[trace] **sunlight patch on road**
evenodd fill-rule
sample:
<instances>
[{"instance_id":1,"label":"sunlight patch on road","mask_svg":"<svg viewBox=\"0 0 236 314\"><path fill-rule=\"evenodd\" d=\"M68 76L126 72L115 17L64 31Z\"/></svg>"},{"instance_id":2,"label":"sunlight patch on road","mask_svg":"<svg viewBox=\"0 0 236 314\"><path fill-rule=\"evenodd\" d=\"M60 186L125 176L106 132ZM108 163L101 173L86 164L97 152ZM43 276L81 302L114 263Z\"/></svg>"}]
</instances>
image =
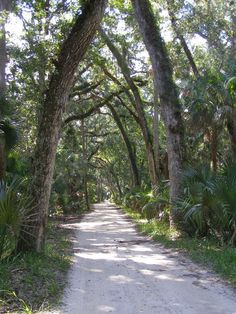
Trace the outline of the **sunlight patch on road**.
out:
<instances>
[{"instance_id":1,"label":"sunlight patch on road","mask_svg":"<svg viewBox=\"0 0 236 314\"><path fill-rule=\"evenodd\" d=\"M123 284L128 283L133 281L134 280L126 276L122 275L111 275L113 276L109 276L109 278L110 280L118 283L122 283Z\"/></svg>"},{"instance_id":2,"label":"sunlight patch on road","mask_svg":"<svg viewBox=\"0 0 236 314\"><path fill-rule=\"evenodd\" d=\"M104 312L110 312L115 310L115 308L110 306L104 305L100 305L99 307L98 305L98 310Z\"/></svg>"},{"instance_id":3,"label":"sunlight patch on road","mask_svg":"<svg viewBox=\"0 0 236 314\"><path fill-rule=\"evenodd\" d=\"M184 279L179 278L172 276L169 274L168 275L164 274L160 274L160 275L155 276L155 278L163 280L167 280L179 282L184 282Z\"/></svg>"}]
</instances>

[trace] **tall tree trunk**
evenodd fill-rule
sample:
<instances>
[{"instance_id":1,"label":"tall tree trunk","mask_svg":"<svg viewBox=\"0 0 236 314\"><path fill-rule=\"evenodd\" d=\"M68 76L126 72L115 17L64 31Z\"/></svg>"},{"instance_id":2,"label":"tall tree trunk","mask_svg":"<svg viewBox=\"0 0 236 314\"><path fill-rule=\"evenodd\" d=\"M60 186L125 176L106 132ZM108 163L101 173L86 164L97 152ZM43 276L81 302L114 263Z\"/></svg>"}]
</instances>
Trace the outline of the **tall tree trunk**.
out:
<instances>
[{"instance_id":1,"label":"tall tree trunk","mask_svg":"<svg viewBox=\"0 0 236 314\"><path fill-rule=\"evenodd\" d=\"M0 26L0 93L1 101L4 101L5 99L6 86L5 71L7 61L6 46L5 30L5 26L4 23L1 23Z\"/></svg>"},{"instance_id":2,"label":"tall tree trunk","mask_svg":"<svg viewBox=\"0 0 236 314\"><path fill-rule=\"evenodd\" d=\"M56 151L58 143L62 122L62 116L65 111L68 98L73 82L74 75L80 62L87 50L91 42L102 19L107 0L91 0L86 2L81 14L77 18L68 37L65 41L62 47L56 64L56 68L51 78L42 109L41 121L39 126L33 166L33 178L31 188L31 194L34 202L33 215L35 213L36 221L27 227L21 230L21 236L18 245L18 250L23 251L31 250L40 252L43 248L45 240L45 228L47 224L48 210L49 200L53 175Z\"/></svg>"},{"instance_id":3,"label":"tall tree trunk","mask_svg":"<svg viewBox=\"0 0 236 314\"><path fill-rule=\"evenodd\" d=\"M153 147L153 142L151 134L148 127L147 121L145 115L143 102L138 89L131 76L129 68L126 61L123 56L102 29L100 31L101 35L103 39L113 55L115 57L124 77L129 87L132 92L134 100L132 103L137 113L139 122L140 128L142 132L145 144L147 156L150 178L153 190L156 190L158 183L158 178Z\"/></svg>"},{"instance_id":4,"label":"tall tree trunk","mask_svg":"<svg viewBox=\"0 0 236 314\"><path fill-rule=\"evenodd\" d=\"M158 92L159 91L155 90L155 84L154 86L154 107L153 126L153 145L155 161L157 172L158 177L160 177L160 157L159 140L159 105L158 96Z\"/></svg>"},{"instance_id":5,"label":"tall tree trunk","mask_svg":"<svg viewBox=\"0 0 236 314\"><path fill-rule=\"evenodd\" d=\"M4 113L4 108L6 101L6 75L5 73L7 61L6 42L5 26L5 22L3 19L0 25L0 120L2 119L3 111ZM5 135L3 131L0 131L1 132L0 137L0 181L4 179L6 170L6 150ZM0 14L4 11L9 11L10 7L11 1L7 0L0 0Z\"/></svg>"},{"instance_id":6,"label":"tall tree trunk","mask_svg":"<svg viewBox=\"0 0 236 314\"><path fill-rule=\"evenodd\" d=\"M6 42L5 23L5 22L1 17L0 28L0 96L3 101L5 101L6 84L6 80L5 73L7 61ZM0 13L4 12L5 11L10 11L11 7L11 1L9 0L0 0ZM2 112L1 107L0 105L0 112Z\"/></svg>"},{"instance_id":7,"label":"tall tree trunk","mask_svg":"<svg viewBox=\"0 0 236 314\"><path fill-rule=\"evenodd\" d=\"M230 139L231 145L232 154L234 162L236 162L236 110L234 106L232 108L232 114L228 114L227 117L227 127ZM233 25L232 37L231 42L232 42L231 55L232 60L236 61L236 14L232 4L231 14L231 18Z\"/></svg>"},{"instance_id":8,"label":"tall tree trunk","mask_svg":"<svg viewBox=\"0 0 236 314\"><path fill-rule=\"evenodd\" d=\"M88 165L87 148L87 141L85 131L84 119L82 119L81 122L81 128L82 146L83 164L83 179L84 191L84 195L86 207L87 210L89 210L89 203L88 186L88 182L87 178L88 172L87 174L88 169Z\"/></svg>"},{"instance_id":9,"label":"tall tree trunk","mask_svg":"<svg viewBox=\"0 0 236 314\"><path fill-rule=\"evenodd\" d=\"M176 87L173 81L172 74L172 68L164 42L161 36L159 27L156 22L149 0L132 0L133 5L137 21L144 40L145 45L149 53L152 65L154 76L154 83L159 95L161 112L167 131L168 163L170 178L170 199L172 204L174 204L182 194L182 187L183 149L183 128L181 116L181 110ZM172 224L177 217L172 209L171 218L171 222Z\"/></svg>"},{"instance_id":10,"label":"tall tree trunk","mask_svg":"<svg viewBox=\"0 0 236 314\"><path fill-rule=\"evenodd\" d=\"M135 187L141 186L140 185L140 179L136 161L136 157L132 148L132 146L126 131L125 130L122 123L120 118L117 112L110 102L108 105L107 105L110 110L115 121L121 133L123 139L125 143L127 149L131 167L133 178L133 183Z\"/></svg>"}]
</instances>

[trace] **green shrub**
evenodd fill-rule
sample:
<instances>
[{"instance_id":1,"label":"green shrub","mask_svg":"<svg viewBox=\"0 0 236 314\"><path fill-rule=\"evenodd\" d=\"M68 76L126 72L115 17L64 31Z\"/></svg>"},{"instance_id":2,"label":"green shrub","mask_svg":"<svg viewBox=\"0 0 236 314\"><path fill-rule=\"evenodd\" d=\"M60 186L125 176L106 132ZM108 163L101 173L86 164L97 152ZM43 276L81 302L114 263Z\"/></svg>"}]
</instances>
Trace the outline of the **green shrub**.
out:
<instances>
[{"instance_id":1,"label":"green shrub","mask_svg":"<svg viewBox=\"0 0 236 314\"><path fill-rule=\"evenodd\" d=\"M31 203L28 197L25 196L20 192L21 188L22 181L14 181L10 184L3 182L0 183L0 260L10 255L15 249L21 226L26 223L28 218L27 215L31 207Z\"/></svg>"},{"instance_id":2,"label":"green shrub","mask_svg":"<svg viewBox=\"0 0 236 314\"><path fill-rule=\"evenodd\" d=\"M201 236L212 235L224 242L234 244L236 237L236 164L231 164L223 166L219 173L214 173L209 167L203 166L193 169L193 168L186 170L184 178L184 196L177 205L178 209L182 210L186 221L190 227L192 234L200 235Z\"/></svg>"},{"instance_id":3,"label":"green shrub","mask_svg":"<svg viewBox=\"0 0 236 314\"><path fill-rule=\"evenodd\" d=\"M146 204L142 209L142 214L145 219L150 220L156 218L157 218L159 212L158 210L158 206L157 202L150 202Z\"/></svg>"},{"instance_id":4,"label":"green shrub","mask_svg":"<svg viewBox=\"0 0 236 314\"><path fill-rule=\"evenodd\" d=\"M152 199L152 197L149 193L134 189L135 190L131 191L125 195L123 203L124 206L129 207L136 211L140 213L142 212L142 208Z\"/></svg>"}]
</instances>

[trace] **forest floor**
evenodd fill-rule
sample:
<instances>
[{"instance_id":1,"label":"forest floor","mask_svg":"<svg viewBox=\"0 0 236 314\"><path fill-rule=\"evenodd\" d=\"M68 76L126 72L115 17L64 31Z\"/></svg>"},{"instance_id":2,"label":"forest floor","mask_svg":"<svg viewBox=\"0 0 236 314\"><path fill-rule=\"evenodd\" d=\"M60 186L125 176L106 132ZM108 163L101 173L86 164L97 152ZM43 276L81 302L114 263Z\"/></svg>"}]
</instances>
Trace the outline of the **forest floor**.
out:
<instances>
[{"instance_id":1,"label":"forest floor","mask_svg":"<svg viewBox=\"0 0 236 314\"><path fill-rule=\"evenodd\" d=\"M77 229L74 241L74 261L69 276L69 286L64 295L62 308L52 313L71 314L121 313L130 314L142 313L151 314L164 313L207 314L231 314L236 313L236 293L219 279L213 272L196 265L180 253L154 242L147 237L139 234L131 220L119 209L108 203L94 205L94 211L85 215L81 222L72 224Z\"/></svg>"}]
</instances>

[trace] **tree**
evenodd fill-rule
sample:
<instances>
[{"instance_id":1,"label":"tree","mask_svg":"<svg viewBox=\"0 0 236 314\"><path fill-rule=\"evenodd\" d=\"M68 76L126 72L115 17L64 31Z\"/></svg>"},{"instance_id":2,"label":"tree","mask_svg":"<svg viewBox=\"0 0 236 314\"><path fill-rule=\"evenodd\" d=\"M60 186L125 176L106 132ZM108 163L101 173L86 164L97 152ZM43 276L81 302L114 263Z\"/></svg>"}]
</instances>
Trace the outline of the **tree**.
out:
<instances>
[{"instance_id":1,"label":"tree","mask_svg":"<svg viewBox=\"0 0 236 314\"><path fill-rule=\"evenodd\" d=\"M137 121L141 129L145 145L149 170L150 179L151 181L153 190L156 191L158 186L158 173L154 151L153 146L153 140L150 132L145 114L144 108L144 104L138 88L131 76L130 70L128 65L124 57L118 49L104 31L100 30L101 35L106 44L117 61L118 65L119 66L124 77L132 93L131 95L129 94L130 99L135 110L136 111Z\"/></svg>"},{"instance_id":2,"label":"tree","mask_svg":"<svg viewBox=\"0 0 236 314\"><path fill-rule=\"evenodd\" d=\"M42 108L34 159L33 164L33 175L31 187L30 189L34 204L33 210L37 218L34 225L28 226L28 230L22 230L21 235L21 239L18 244L18 250L24 251L29 250L40 252L43 248L45 239L45 229L47 224L48 208L55 158L62 122L63 113L65 112L69 93L73 85L74 75L80 62L87 50L94 36L103 16L107 0L92 0L85 3L82 12L77 18L67 38L62 45L58 58L55 64L55 70L51 78Z\"/></svg>"},{"instance_id":3,"label":"tree","mask_svg":"<svg viewBox=\"0 0 236 314\"><path fill-rule=\"evenodd\" d=\"M216 112L218 107L218 112L223 111L223 107L231 107L224 116L226 119L226 124L230 140L233 159L236 160L236 112L232 103L230 103L227 92L223 86L224 82L221 82L221 78L220 69L215 70L219 72L213 79L213 77L210 72L212 71L210 67L206 70L204 68L204 76L200 72L196 64L192 53L189 48L184 36L181 32L178 25L178 21L175 14L175 4L173 0L166 0L172 27L175 34L179 40L183 51L184 51L196 80L200 80L206 83L202 92L208 96L208 103L213 101L215 107L213 110L211 105L205 120L208 125L209 123L209 112ZM202 23L204 24L205 32L199 31L200 25L198 27L198 33L207 41L209 48L214 48L218 55L225 54L225 49L223 49L222 36L217 35L222 32L222 25L225 30L229 28L230 29L229 25L225 26L226 22L222 20L221 13L219 15L220 5L216 2L213 6L210 2L202 6L207 12L207 16ZM215 118L216 114L211 114L211 130L208 137L211 139L213 168L216 170L217 166L217 148L219 125L219 121L216 126ZM234 54L231 52L234 51L234 26L232 32L228 32L225 39L230 43L230 56ZM226 7L226 11L223 16L227 15L227 10L229 10L229 18L234 23L234 17L232 14L232 10ZM212 19L215 15L217 16L216 23L211 23ZM207 82L206 78L209 74L209 82ZM199 110L198 114L200 117L201 113ZM219 113L218 117L223 115ZM222 124L223 119L221 119L221 126ZM210 20L208 19L210 14ZM220 104L220 111L219 109Z\"/></svg>"},{"instance_id":4,"label":"tree","mask_svg":"<svg viewBox=\"0 0 236 314\"><path fill-rule=\"evenodd\" d=\"M2 20L0 24L0 111L1 119L4 112L4 108L6 105L6 73L5 73L7 61L6 44L5 23L5 19L4 14L7 13L5 12L10 10L10 7L11 1L1 0L0 3L0 8L1 20ZM2 181L5 176L6 166L6 140L4 132L1 128L0 130L0 181Z\"/></svg>"},{"instance_id":5,"label":"tree","mask_svg":"<svg viewBox=\"0 0 236 314\"><path fill-rule=\"evenodd\" d=\"M168 154L168 163L170 178L170 199L173 205L178 199L182 192L182 188L181 183L182 179L183 159L183 128L181 116L181 110L176 87L173 81L172 74L172 68L165 45L160 33L159 27L156 22L149 0L132 0L133 5L137 21L144 40L144 42L149 53L152 65L154 77L154 84L159 96L162 116L167 130ZM171 224L174 218L174 212L172 212L171 219Z\"/></svg>"},{"instance_id":6,"label":"tree","mask_svg":"<svg viewBox=\"0 0 236 314\"><path fill-rule=\"evenodd\" d=\"M126 145L127 150L129 158L132 171L133 179L133 183L134 187L139 187L140 185L140 181L139 172L137 166L136 157L134 152L130 141L127 133L125 129L119 116L119 115L114 107L111 103L107 103L109 104L107 105L110 110L115 121L119 129L123 139Z\"/></svg>"}]
</instances>

